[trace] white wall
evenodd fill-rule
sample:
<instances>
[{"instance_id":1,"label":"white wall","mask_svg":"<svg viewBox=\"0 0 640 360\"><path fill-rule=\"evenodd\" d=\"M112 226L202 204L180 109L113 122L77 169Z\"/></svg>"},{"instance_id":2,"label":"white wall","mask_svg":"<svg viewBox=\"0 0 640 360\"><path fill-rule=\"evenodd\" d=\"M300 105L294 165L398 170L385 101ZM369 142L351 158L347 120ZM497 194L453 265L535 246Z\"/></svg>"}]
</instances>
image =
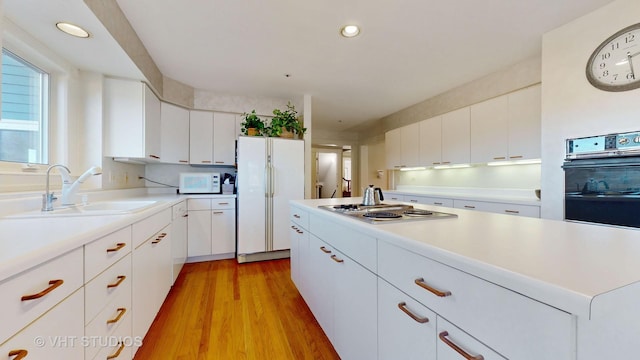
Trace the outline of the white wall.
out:
<instances>
[{"instance_id":1,"label":"white wall","mask_svg":"<svg viewBox=\"0 0 640 360\"><path fill-rule=\"evenodd\" d=\"M596 89L588 83L585 74L586 63L592 52L600 43L619 30L640 21L640 0L618 0L589 14L544 35L542 55L542 166L541 171L542 205L541 214L543 218L563 219L564 174L561 168L565 151L565 139L575 137L604 134L614 132L635 131L640 130L640 89L619 93L606 92Z\"/></svg>"}]
</instances>

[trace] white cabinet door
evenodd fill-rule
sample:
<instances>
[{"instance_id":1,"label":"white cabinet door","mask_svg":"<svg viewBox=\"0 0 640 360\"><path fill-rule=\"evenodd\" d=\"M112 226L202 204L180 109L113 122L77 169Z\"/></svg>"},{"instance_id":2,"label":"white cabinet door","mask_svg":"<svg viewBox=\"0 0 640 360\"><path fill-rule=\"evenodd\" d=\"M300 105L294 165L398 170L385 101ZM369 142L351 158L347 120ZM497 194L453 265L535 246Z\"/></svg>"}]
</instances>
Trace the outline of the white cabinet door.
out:
<instances>
[{"instance_id":1,"label":"white cabinet door","mask_svg":"<svg viewBox=\"0 0 640 360\"><path fill-rule=\"evenodd\" d=\"M383 280L378 278L378 360L436 360L436 314L425 307L421 304Z\"/></svg>"},{"instance_id":2,"label":"white cabinet door","mask_svg":"<svg viewBox=\"0 0 640 360\"><path fill-rule=\"evenodd\" d=\"M465 164L470 162L470 112L468 106L442 115L442 164Z\"/></svg>"},{"instance_id":3,"label":"white cabinet door","mask_svg":"<svg viewBox=\"0 0 640 360\"><path fill-rule=\"evenodd\" d=\"M334 326L333 313L333 309L334 303L332 295L334 292L333 268L329 256L332 253L333 249L317 237L312 234L309 237L309 261L311 265L308 269L309 271L308 276L303 281L313 285L308 287L309 293L307 301L309 307L326 335L333 344L334 339L333 330Z\"/></svg>"},{"instance_id":4,"label":"white cabinet door","mask_svg":"<svg viewBox=\"0 0 640 360\"><path fill-rule=\"evenodd\" d=\"M189 160L190 164L209 165L213 164L213 133L214 129L213 112L190 110L189 143Z\"/></svg>"},{"instance_id":5,"label":"white cabinet door","mask_svg":"<svg viewBox=\"0 0 640 360\"><path fill-rule=\"evenodd\" d=\"M212 219L211 210L200 210L196 211L189 211L188 215L188 249L187 253L188 257L211 255L212 251L211 244L212 246Z\"/></svg>"},{"instance_id":6,"label":"white cabinet door","mask_svg":"<svg viewBox=\"0 0 640 360\"><path fill-rule=\"evenodd\" d=\"M291 245L290 252L290 266L291 278L293 282L296 287L301 293L301 283L300 279L301 275L300 270L300 241L299 236L303 231L295 223L291 222L290 229L290 241Z\"/></svg>"},{"instance_id":7,"label":"white cabinet door","mask_svg":"<svg viewBox=\"0 0 640 360\"><path fill-rule=\"evenodd\" d=\"M399 128L388 131L385 134L385 149L387 168L390 169L397 169L402 167L401 138L401 129Z\"/></svg>"},{"instance_id":8,"label":"white cabinet door","mask_svg":"<svg viewBox=\"0 0 640 360\"><path fill-rule=\"evenodd\" d=\"M331 272L334 283L334 294L333 298L334 304L334 325L332 342L341 358L346 359L377 359L377 349L375 345L377 341L377 278L375 274L370 272L350 258L335 249L327 258L331 259L330 264L333 268Z\"/></svg>"},{"instance_id":9,"label":"white cabinet door","mask_svg":"<svg viewBox=\"0 0 640 360\"><path fill-rule=\"evenodd\" d=\"M235 165L235 114L223 113L213 113L213 165Z\"/></svg>"},{"instance_id":10,"label":"white cabinet door","mask_svg":"<svg viewBox=\"0 0 640 360\"><path fill-rule=\"evenodd\" d=\"M509 135L508 126L508 101L507 96L500 96L474 105L470 107L471 125L471 163L484 163L494 161L506 160L508 157L508 139Z\"/></svg>"},{"instance_id":11,"label":"white cabinet door","mask_svg":"<svg viewBox=\"0 0 640 360\"><path fill-rule=\"evenodd\" d=\"M235 253L235 209L227 209L225 210L212 210L211 213L211 255Z\"/></svg>"},{"instance_id":12,"label":"white cabinet door","mask_svg":"<svg viewBox=\"0 0 640 360\"><path fill-rule=\"evenodd\" d=\"M84 288L81 288L46 313L40 318L21 331L7 342L0 346L0 359L38 359L57 360L84 359L84 348L81 340L84 335Z\"/></svg>"},{"instance_id":13,"label":"white cabinet door","mask_svg":"<svg viewBox=\"0 0 640 360\"><path fill-rule=\"evenodd\" d=\"M163 163L182 164L189 164L189 110L169 103L161 102L161 159Z\"/></svg>"},{"instance_id":14,"label":"white cabinet door","mask_svg":"<svg viewBox=\"0 0 640 360\"><path fill-rule=\"evenodd\" d=\"M402 165L409 167L416 167L420 165L420 123L414 123L401 128L401 144L400 142L401 151Z\"/></svg>"},{"instance_id":15,"label":"white cabinet door","mask_svg":"<svg viewBox=\"0 0 640 360\"><path fill-rule=\"evenodd\" d=\"M160 161L161 140L160 131L160 101L144 83L128 80L105 78L103 86L104 94L104 155L111 157L121 157L140 158L149 161Z\"/></svg>"},{"instance_id":16,"label":"white cabinet door","mask_svg":"<svg viewBox=\"0 0 640 360\"><path fill-rule=\"evenodd\" d=\"M541 88L539 84L510 94L508 96L508 104L509 143L509 158L513 160L522 159L536 159L540 158L541 136Z\"/></svg>"},{"instance_id":17,"label":"white cabinet door","mask_svg":"<svg viewBox=\"0 0 640 360\"><path fill-rule=\"evenodd\" d=\"M184 201L172 207L173 216L172 217L173 220L171 225L172 241L171 240L172 247L173 269L173 282L174 284L186 260L188 252L187 244L188 238L188 214L186 208L186 201Z\"/></svg>"},{"instance_id":18,"label":"white cabinet door","mask_svg":"<svg viewBox=\"0 0 640 360\"><path fill-rule=\"evenodd\" d=\"M423 121L419 122L419 135L420 139L419 146L420 164L425 166L438 165L442 162L442 116L437 116Z\"/></svg>"}]
</instances>

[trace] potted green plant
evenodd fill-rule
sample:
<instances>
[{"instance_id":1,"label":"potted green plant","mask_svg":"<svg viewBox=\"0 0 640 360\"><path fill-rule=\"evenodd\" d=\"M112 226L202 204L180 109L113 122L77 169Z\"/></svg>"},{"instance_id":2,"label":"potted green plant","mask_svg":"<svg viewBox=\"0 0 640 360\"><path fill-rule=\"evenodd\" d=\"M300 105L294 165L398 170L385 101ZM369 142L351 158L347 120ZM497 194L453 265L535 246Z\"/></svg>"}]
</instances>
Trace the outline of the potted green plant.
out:
<instances>
[{"instance_id":1,"label":"potted green plant","mask_svg":"<svg viewBox=\"0 0 640 360\"><path fill-rule=\"evenodd\" d=\"M288 102L286 106L287 110L274 109L273 112L274 116L271 121L268 131L268 136L279 137L284 137L291 138L295 135L303 136L307 129L303 127L302 123L299 118L295 109L295 106Z\"/></svg>"},{"instance_id":2,"label":"potted green plant","mask_svg":"<svg viewBox=\"0 0 640 360\"><path fill-rule=\"evenodd\" d=\"M262 135L265 128L265 124L263 120L257 116L255 109L250 113L243 113L244 120L241 124L242 127L241 130L245 135L254 136L258 136Z\"/></svg>"}]
</instances>

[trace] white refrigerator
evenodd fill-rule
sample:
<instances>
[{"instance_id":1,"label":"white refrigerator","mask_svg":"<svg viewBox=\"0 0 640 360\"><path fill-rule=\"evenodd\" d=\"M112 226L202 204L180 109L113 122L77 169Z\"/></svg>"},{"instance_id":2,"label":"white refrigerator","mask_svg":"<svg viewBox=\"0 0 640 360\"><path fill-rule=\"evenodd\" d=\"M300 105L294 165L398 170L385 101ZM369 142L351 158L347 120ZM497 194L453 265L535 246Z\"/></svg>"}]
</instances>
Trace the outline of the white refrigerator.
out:
<instances>
[{"instance_id":1,"label":"white refrigerator","mask_svg":"<svg viewBox=\"0 0 640 360\"><path fill-rule=\"evenodd\" d=\"M288 257L290 248L289 229L289 199L304 199L304 140L240 136L237 145L237 185L238 207L237 256L238 262L247 262Z\"/></svg>"}]
</instances>

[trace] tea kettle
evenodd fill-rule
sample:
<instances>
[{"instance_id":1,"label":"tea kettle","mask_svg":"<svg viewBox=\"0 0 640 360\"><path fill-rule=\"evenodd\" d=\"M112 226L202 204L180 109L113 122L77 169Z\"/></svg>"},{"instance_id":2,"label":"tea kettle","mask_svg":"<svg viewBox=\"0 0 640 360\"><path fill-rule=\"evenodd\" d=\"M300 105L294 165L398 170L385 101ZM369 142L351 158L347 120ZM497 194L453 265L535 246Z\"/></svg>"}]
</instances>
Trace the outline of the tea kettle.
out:
<instances>
[{"instance_id":1,"label":"tea kettle","mask_svg":"<svg viewBox=\"0 0 640 360\"><path fill-rule=\"evenodd\" d=\"M364 194L363 198L362 205L366 206L379 205L384 199L382 191L379 187L374 188L374 185L369 185L369 187L364 190Z\"/></svg>"}]
</instances>

